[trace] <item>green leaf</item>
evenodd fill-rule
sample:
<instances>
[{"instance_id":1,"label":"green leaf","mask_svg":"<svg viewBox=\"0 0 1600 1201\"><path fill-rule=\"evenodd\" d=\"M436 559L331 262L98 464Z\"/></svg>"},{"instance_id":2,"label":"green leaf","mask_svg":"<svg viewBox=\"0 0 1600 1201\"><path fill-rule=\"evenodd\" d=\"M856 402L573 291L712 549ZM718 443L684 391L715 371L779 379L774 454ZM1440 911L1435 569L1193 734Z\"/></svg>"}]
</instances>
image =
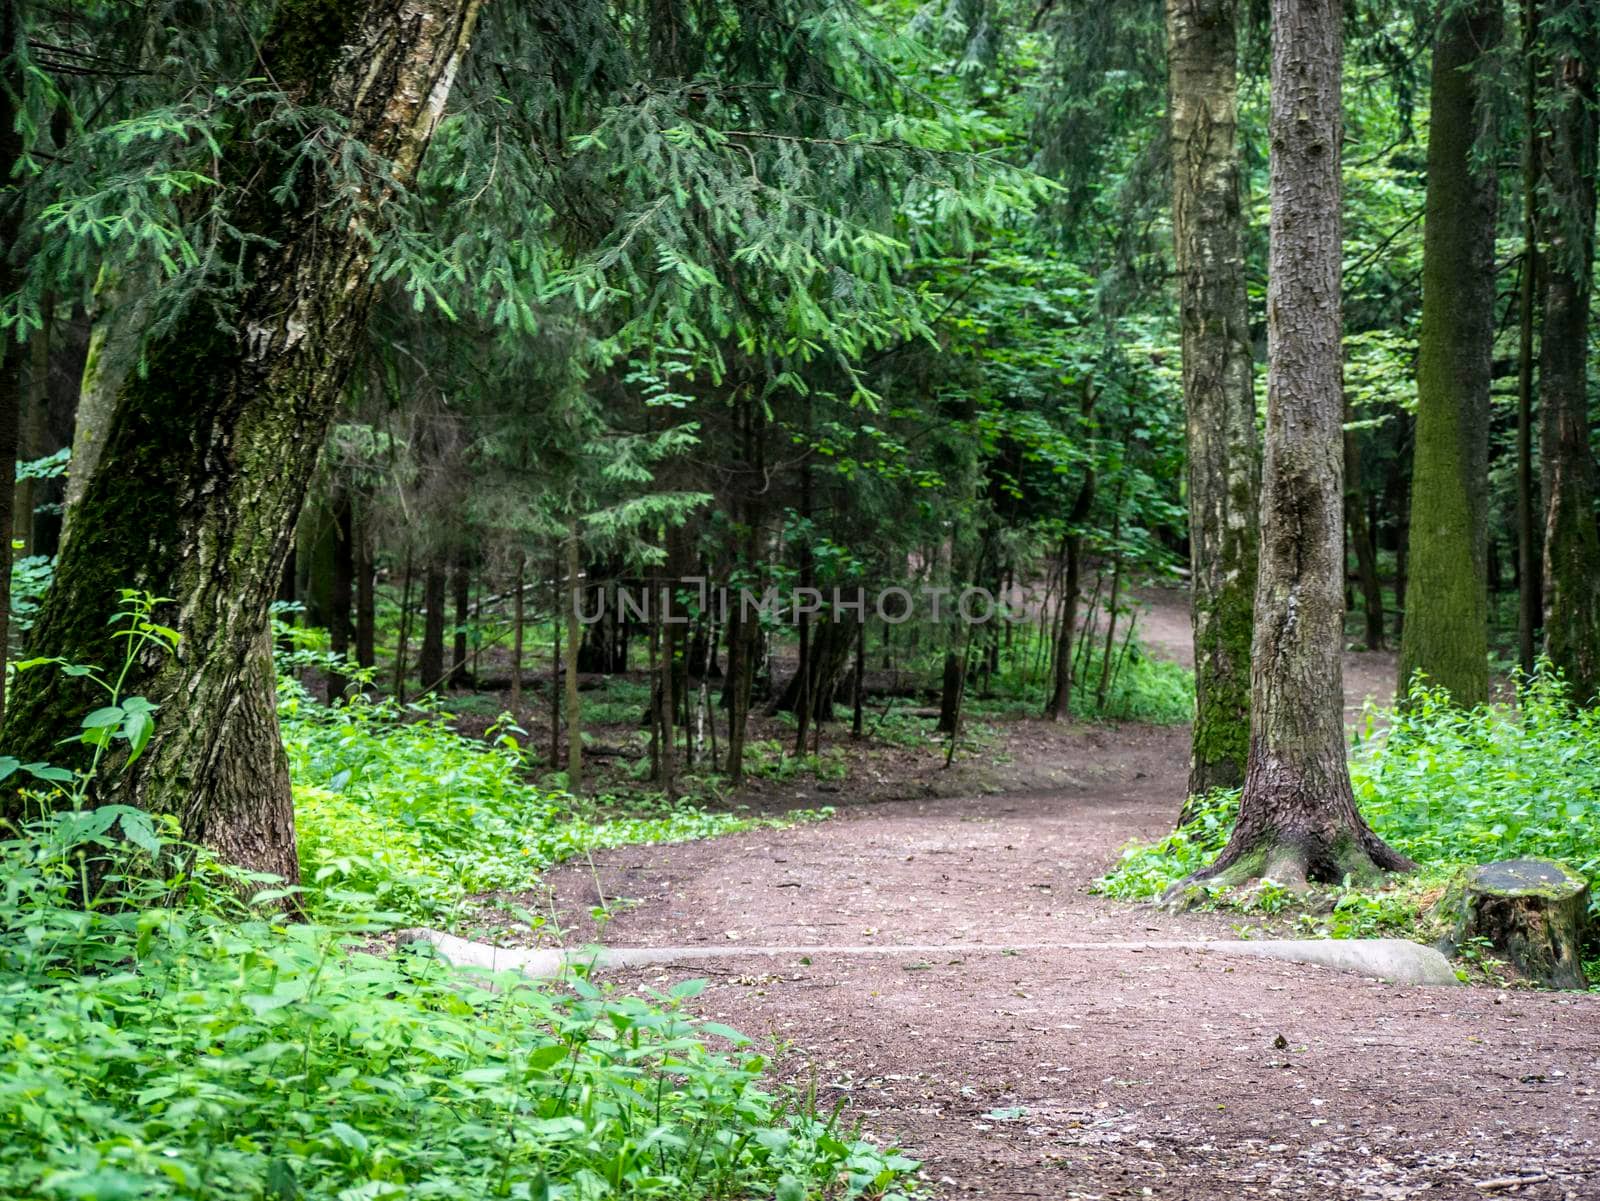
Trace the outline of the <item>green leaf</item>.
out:
<instances>
[{"instance_id":1,"label":"green leaf","mask_svg":"<svg viewBox=\"0 0 1600 1201\"><path fill-rule=\"evenodd\" d=\"M41 762L37 762L22 765L21 769L38 779L56 783L71 783L75 778L74 773L68 769L57 767Z\"/></svg>"},{"instance_id":2,"label":"green leaf","mask_svg":"<svg viewBox=\"0 0 1600 1201\"><path fill-rule=\"evenodd\" d=\"M121 813L120 824L124 836L142 850L153 856L158 855L161 849L161 842L156 836L148 815L138 810L130 808Z\"/></svg>"},{"instance_id":3,"label":"green leaf","mask_svg":"<svg viewBox=\"0 0 1600 1201\"><path fill-rule=\"evenodd\" d=\"M147 746L151 738L154 726L151 717L146 712L136 712L128 714L119 734L129 743L130 751L124 769L138 759Z\"/></svg>"},{"instance_id":4,"label":"green leaf","mask_svg":"<svg viewBox=\"0 0 1600 1201\"><path fill-rule=\"evenodd\" d=\"M121 706L108 706L94 710L82 719L81 726L85 729L97 729L115 726L121 722L127 714Z\"/></svg>"}]
</instances>

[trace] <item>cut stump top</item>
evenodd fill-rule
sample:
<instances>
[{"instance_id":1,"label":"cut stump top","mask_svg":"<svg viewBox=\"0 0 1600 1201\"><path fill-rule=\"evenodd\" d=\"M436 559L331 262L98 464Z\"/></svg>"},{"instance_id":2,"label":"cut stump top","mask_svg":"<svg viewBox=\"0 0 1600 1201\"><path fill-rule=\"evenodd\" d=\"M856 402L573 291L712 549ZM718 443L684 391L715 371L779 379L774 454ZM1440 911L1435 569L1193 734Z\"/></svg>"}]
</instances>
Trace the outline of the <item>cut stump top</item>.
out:
<instances>
[{"instance_id":1,"label":"cut stump top","mask_svg":"<svg viewBox=\"0 0 1600 1201\"><path fill-rule=\"evenodd\" d=\"M1508 896L1540 896L1558 900L1577 896L1588 887L1584 877L1556 861L1529 857L1501 861L1477 867L1471 873L1469 886L1472 890Z\"/></svg>"}]
</instances>

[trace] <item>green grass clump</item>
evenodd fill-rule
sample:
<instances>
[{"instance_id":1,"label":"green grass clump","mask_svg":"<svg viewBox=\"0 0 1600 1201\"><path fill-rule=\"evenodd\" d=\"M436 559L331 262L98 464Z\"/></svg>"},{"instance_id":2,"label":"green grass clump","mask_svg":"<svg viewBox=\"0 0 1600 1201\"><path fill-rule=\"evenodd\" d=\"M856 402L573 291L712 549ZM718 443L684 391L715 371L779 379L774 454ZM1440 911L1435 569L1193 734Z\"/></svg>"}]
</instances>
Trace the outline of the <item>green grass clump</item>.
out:
<instances>
[{"instance_id":1,"label":"green grass clump","mask_svg":"<svg viewBox=\"0 0 1600 1201\"><path fill-rule=\"evenodd\" d=\"M543 991L516 977L473 978L424 953L370 954L364 927L292 922L240 901L241 876L225 874L198 851L143 831L132 859L112 809L59 814L0 844L0 1013L0 1196L52 1201L239 1197L294 1201L384 1201L403 1198L651 1199L889 1196L916 1164L855 1137L796 1093L760 1084L767 1062L732 1030L685 1015L692 985L647 1000L607 994L580 977L570 990Z\"/></svg>"},{"instance_id":2,"label":"green grass clump","mask_svg":"<svg viewBox=\"0 0 1600 1201\"><path fill-rule=\"evenodd\" d=\"M409 920L448 925L465 913L468 898L488 891L526 889L553 863L605 847L683 841L740 831L773 822L737 814L713 813L685 805L652 809L644 815L608 812L597 803L579 803L565 793L542 791L529 782L529 766L512 727L492 728L489 742L465 737L450 729L451 715L438 710L358 699L331 708L320 704L291 682L281 689L281 722L295 787L296 821L303 878L313 887L313 908L322 889L336 886L371 893L383 908Z\"/></svg>"},{"instance_id":3,"label":"green grass clump","mask_svg":"<svg viewBox=\"0 0 1600 1201\"><path fill-rule=\"evenodd\" d=\"M1559 679L1544 671L1521 685L1516 706L1488 705L1467 711L1452 707L1444 693L1418 684L1402 708L1369 712L1366 735L1352 755L1351 773L1357 801L1366 820L1388 843L1418 862L1422 870L1377 893L1334 889L1331 914L1308 928L1338 937L1400 931L1415 925L1418 909L1458 867L1527 855L1563 860L1600 887L1600 710L1573 707ZM1115 867L1097 882L1097 892L1124 899L1150 898L1209 863L1223 849L1237 812L1238 793L1219 793L1205 798L1192 822L1155 843L1128 845ZM1248 904L1258 909L1270 905L1271 889L1253 891Z\"/></svg>"}]
</instances>

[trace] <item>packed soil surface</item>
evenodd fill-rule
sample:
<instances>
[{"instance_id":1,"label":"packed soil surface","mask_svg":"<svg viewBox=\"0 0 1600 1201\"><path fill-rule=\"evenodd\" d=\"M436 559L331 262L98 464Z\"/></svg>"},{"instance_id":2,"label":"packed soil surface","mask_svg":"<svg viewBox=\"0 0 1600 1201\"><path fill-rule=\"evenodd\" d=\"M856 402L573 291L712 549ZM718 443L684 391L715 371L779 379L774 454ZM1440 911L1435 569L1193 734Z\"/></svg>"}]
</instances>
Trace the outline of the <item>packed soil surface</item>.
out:
<instances>
[{"instance_id":1,"label":"packed soil surface","mask_svg":"<svg viewBox=\"0 0 1600 1201\"><path fill-rule=\"evenodd\" d=\"M683 845L619 849L558 870L549 883L569 941L628 946L885 946L884 955L786 954L609 973L622 989L660 988L689 977L709 980L694 1009L778 1047L780 1072L816 1085L821 1106L845 1102L845 1120L920 1159L931 1197L1056 1198L1600 1198L1600 995L1392 985L1316 967L1173 949L1010 950L1015 944L1235 938L1237 915L1168 913L1093 897L1087 890L1127 841L1168 831L1184 789L1188 732L1180 728L1080 726L1028 721L1004 726L1003 765L982 776L982 789L951 792L931 751L909 768L882 767L870 788L849 781L834 795L808 797L804 782L770 804L834 804L833 820ZM1187 615L1170 596L1154 594L1141 627L1148 645L1175 658L1188 654ZM1392 693L1393 656L1351 654L1344 673L1353 716L1365 697ZM970 943L970 950L933 956L894 947ZM603 903L613 916L599 929L587 915Z\"/></svg>"}]
</instances>

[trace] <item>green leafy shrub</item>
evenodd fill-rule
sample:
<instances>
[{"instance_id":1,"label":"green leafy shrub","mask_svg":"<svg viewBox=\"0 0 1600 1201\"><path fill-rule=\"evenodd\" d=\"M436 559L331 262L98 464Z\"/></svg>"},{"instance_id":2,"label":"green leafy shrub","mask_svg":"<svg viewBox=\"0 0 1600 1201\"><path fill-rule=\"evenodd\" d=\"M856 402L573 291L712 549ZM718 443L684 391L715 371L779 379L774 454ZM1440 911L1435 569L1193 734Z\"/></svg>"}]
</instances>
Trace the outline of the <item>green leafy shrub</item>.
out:
<instances>
[{"instance_id":1,"label":"green leafy shrub","mask_svg":"<svg viewBox=\"0 0 1600 1201\"><path fill-rule=\"evenodd\" d=\"M1351 764L1357 802L1379 834L1420 863L1482 863L1526 854L1561 859L1600 885L1600 710L1573 707L1559 678L1541 671L1519 689L1517 706L1491 705L1468 711L1453 708L1443 693L1419 684L1411 690L1406 707L1387 714L1387 729L1365 741Z\"/></svg>"},{"instance_id":2,"label":"green leafy shrub","mask_svg":"<svg viewBox=\"0 0 1600 1201\"><path fill-rule=\"evenodd\" d=\"M1161 895L1168 887L1207 866L1224 847L1237 815L1238 791L1218 790L1207 794L1194 803L1190 820L1163 838L1151 843L1133 842L1124 847L1114 868L1094 883L1094 892L1124 900L1142 900Z\"/></svg>"},{"instance_id":3,"label":"green leafy shrub","mask_svg":"<svg viewBox=\"0 0 1600 1201\"><path fill-rule=\"evenodd\" d=\"M1379 835L1425 868L1382 895L1336 890L1332 917L1312 925L1340 937L1403 929L1416 915L1414 903L1428 896L1453 867L1529 854L1564 860L1600 886L1600 710L1572 707L1559 679L1543 671L1521 685L1516 706L1489 705L1466 711L1452 706L1444 694L1419 683L1401 709L1369 711L1366 735L1352 756L1351 774L1360 811ZM1217 793L1205 798L1192 822L1153 844L1131 844L1096 887L1103 894L1126 899L1152 898L1207 864L1223 849L1237 812L1238 793Z\"/></svg>"},{"instance_id":4,"label":"green leafy shrub","mask_svg":"<svg viewBox=\"0 0 1600 1201\"><path fill-rule=\"evenodd\" d=\"M313 904L326 886L351 887L374 895L382 907L410 919L449 924L474 894L527 888L553 863L608 846L683 841L739 831L772 822L737 814L713 813L689 806L655 807L645 815L611 814L579 805L567 794L541 791L528 781L529 767L516 739L520 732L503 723L490 729L490 742L463 737L450 728L450 715L439 710L360 698L329 708L288 680L280 688L280 716L295 787L296 819L303 878L313 887Z\"/></svg>"},{"instance_id":5,"label":"green leafy shrub","mask_svg":"<svg viewBox=\"0 0 1600 1201\"><path fill-rule=\"evenodd\" d=\"M767 1062L733 1031L683 1014L692 986L649 1000L607 994L580 977L569 993L538 990L521 978L476 979L425 953L373 954L364 928L288 923L239 901L243 880L163 835L130 859L128 845L91 809L55 815L0 846L0 1032L0 1196L41 1199L271 1198L275 1201L382 1201L387 1198L666 1199L884 1195L916 1165L848 1134L794 1093L759 1086ZM85 880L104 882L85 905Z\"/></svg>"}]
</instances>

